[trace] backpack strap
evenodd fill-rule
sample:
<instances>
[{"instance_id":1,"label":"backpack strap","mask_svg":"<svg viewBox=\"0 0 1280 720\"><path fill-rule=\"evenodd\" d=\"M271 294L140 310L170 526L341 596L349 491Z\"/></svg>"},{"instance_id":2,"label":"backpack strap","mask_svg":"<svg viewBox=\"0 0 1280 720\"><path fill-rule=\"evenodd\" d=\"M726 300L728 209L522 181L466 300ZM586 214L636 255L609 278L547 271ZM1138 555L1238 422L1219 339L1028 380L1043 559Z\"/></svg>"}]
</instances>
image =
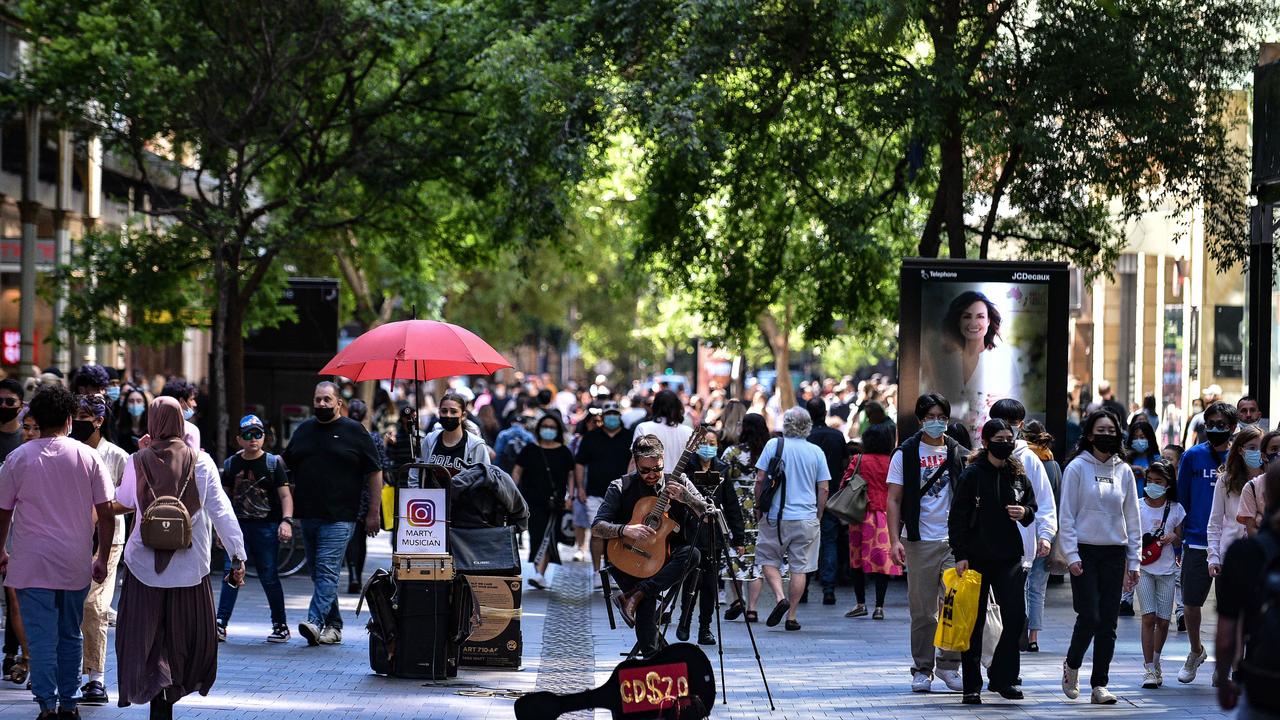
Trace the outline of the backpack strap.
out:
<instances>
[{"instance_id":1,"label":"backpack strap","mask_svg":"<svg viewBox=\"0 0 1280 720\"><path fill-rule=\"evenodd\" d=\"M274 474L279 460L279 456L269 453L265 453L266 462L269 473Z\"/></svg>"}]
</instances>

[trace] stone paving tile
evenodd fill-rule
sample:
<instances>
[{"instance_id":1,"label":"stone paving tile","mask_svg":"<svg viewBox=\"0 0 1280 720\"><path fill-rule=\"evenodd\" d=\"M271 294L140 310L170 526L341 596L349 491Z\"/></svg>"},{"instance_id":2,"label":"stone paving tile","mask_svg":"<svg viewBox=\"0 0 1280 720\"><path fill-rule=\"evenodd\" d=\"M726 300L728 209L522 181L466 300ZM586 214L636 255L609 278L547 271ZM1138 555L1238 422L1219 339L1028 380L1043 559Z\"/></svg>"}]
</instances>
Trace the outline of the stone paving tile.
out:
<instances>
[{"instance_id":1,"label":"stone paving tile","mask_svg":"<svg viewBox=\"0 0 1280 720\"><path fill-rule=\"evenodd\" d=\"M981 708L965 707L954 693L913 694L907 691L909 662L904 582L891 583L886 621L842 618L852 599L852 590L841 588L839 606L803 605L798 616L805 629L792 633L756 625L756 636L776 707L770 713L745 627L742 622L724 623L724 656L729 704L717 704L712 717L736 720L798 720L838 718L853 720L1017 720L1109 716L1140 718L1178 717L1187 720L1217 720L1228 716L1218 710L1209 680L1214 664L1206 662L1196 683L1181 686L1174 677L1187 651L1185 634L1171 634L1164 658L1168 684L1155 692L1140 689L1141 663L1137 619L1122 617L1111 686L1123 702L1110 710L1063 698L1059 685L1060 666L1073 619L1068 586L1051 585L1041 654L1022 654L1026 702L1001 702L992 694ZM593 593L588 606L550 607L556 592L526 591L523 601L524 669L517 671L463 671L455 681L435 683L377 677L369 671L363 615L354 618L355 596L340 595L347 630L341 647L309 648L297 637L286 647L263 643L269 627L265 598L252 578L243 590L230 629L231 641L220 647L220 677L210 696L185 698L174 715L185 720L322 720L511 719L513 700L502 697L462 697L459 690L532 691L538 683L543 654L563 651L543 632L547 618L582 613L585 632L572 647L581 654L594 647L594 658L581 658L585 669L594 668L594 684L603 683L635 637L624 628L609 630L601 595ZM36 717L29 692L4 682L0 687L0 720ZM292 628L305 614L311 583L298 576L284 580ZM82 709L85 720L141 720L147 717L146 707L119 708L112 706ZM370 543L369 568L390 564L385 542ZM707 648L720 686L718 648ZM108 679L114 692L114 658L111 654ZM766 590L760 606L770 608L773 599ZM576 586L582 566L570 566ZM608 718L608 712L597 711L596 720ZM1212 648L1212 632L1204 640Z\"/></svg>"}]
</instances>

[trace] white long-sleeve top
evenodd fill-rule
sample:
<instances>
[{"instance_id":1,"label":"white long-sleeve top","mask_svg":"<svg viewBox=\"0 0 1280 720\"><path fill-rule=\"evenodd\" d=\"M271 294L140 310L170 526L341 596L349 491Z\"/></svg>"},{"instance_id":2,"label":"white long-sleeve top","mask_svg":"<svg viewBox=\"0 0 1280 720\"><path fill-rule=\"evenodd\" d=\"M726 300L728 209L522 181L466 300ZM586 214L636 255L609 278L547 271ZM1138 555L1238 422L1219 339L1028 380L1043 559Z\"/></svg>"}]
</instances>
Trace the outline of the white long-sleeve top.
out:
<instances>
[{"instance_id":1,"label":"white long-sleeve top","mask_svg":"<svg viewBox=\"0 0 1280 720\"><path fill-rule=\"evenodd\" d=\"M243 560L247 559L241 531L230 502L221 484L219 471L213 460L207 453L199 451L195 470L195 481L200 496L201 508L192 517L192 546L187 549L175 551L169 564L163 573L156 573L154 551L144 546L140 536L140 522L135 522L131 534L126 543L123 558L129 570L138 580L151 587L171 588L188 587L199 584L210 571L212 529L216 527L219 539L228 553ZM134 464L137 455L129 456L116 500L125 507L136 510L138 481Z\"/></svg>"},{"instance_id":2,"label":"white long-sleeve top","mask_svg":"<svg viewBox=\"0 0 1280 720\"><path fill-rule=\"evenodd\" d=\"M1227 491L1226 480L1220 473L1214 485L1213 499L1207 529L1207 553L1208 563L1220 565L1230 545L1246 535L1246 528L1237 519L1240 494Z\"/></svg>"},{"instance_id":3,"label":"white long-sleeve top","mask_svg":"<svg viewBox=\"0 0 1280 720\"><path fill-rule=\"evenodd\" d=\"M1035 495L1037 506L1035 521L1032 525L1017 524L1022 537L1024 552L1022 562L1023 568L1030 568L1036 557L1037 540L1042 539L1051 544L1058 531L1057 506L1052 488L1040 459L1029 447L1025 441L1019 440L1015 446L1014 456L1022 463Z\"/></svg>"},{"instance_id":4,"label":"white long-sleeve top","mask_svg":"<svg viewBox=\"0 0 1280 720\"><path fill-rule=\"evenodd\" d=\"M1073 459L1063 473L1058 514L1060 542L1070 565L1080 561L1079 545L1125 546L1128 571L1138 571L1140 564L1141 525L1135 480L1130 467L1116 456L1102 463L1087 451Z\"/></svg>"}]
</instances>

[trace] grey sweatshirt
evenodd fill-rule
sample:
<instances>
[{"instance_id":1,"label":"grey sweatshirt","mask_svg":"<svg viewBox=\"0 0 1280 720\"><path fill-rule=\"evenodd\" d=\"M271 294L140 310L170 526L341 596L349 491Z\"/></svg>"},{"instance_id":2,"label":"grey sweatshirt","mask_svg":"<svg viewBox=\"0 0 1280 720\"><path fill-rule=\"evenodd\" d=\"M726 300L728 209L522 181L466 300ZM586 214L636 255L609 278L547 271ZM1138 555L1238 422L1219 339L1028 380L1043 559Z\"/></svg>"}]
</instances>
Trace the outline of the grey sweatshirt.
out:
<instances>
[{"instance_id":1,"label":"grey sweatshirt","mask_svg":"<svg viewBox=\"0 0 1280 720\"><path fill-rule=\"evenodd\" d=\"M1079 545L1124 546L1126 550L1127 570L1138 571L1141 528L1136 483L1130 467L1116 456L1105 462L1100 462L1090 453L1086 452L1073 459L1063 473L1061 484L1061 502L1058 510L1059 536L1069 563L1080 562Z\"/></svg>"}]
</instances>

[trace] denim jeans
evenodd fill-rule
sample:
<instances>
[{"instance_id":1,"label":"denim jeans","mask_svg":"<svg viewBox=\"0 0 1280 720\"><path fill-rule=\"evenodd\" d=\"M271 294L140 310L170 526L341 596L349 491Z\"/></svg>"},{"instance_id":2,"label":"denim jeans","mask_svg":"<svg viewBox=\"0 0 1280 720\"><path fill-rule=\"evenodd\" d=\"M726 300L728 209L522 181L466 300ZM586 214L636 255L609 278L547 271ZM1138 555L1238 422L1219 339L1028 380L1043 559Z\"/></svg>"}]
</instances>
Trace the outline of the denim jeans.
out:
<instances>
[{"instance_id":1,"label":"denim jeans","mask_svg":"<svg viewBox=\"0 0 1280 720\"><path fill-rule=\"evenodd\" d=\"M270 520L241 520L240 524L249 561L254 567L269 604L272 625L287 623L283 592L277 566L279 544L277 534L280 523ZM240 590L223 582L217 612L217 620L224 626L229 622ZM228 555L223 573L229 573L231 569L231 559Z\"/></svg>"},{"instance_id":2,"label":"denim jeans","mask_svg":"<svg viewBox=\"0 0 1280 720\"><path fill-rule=\"evenodd\" d=\"M307 560L311 568L311 576L313 583L313 593L308 612L308 621L318 627L343 628L343 622L340 615L337 596L339 576L344 563L346 547L354 526L354 522L338 522L315 519L302 519L301 524Z\"/></svg>"},{"instance_id":3,"label":"denim jeans","mask_svg":"<svg viewBox=\"0 0 1280 720\"><path fill-rule=\"evenodd\" d=\"M819 558L819 576L824 592L833 592L836 586L838 563L838 542L840 522L832 513L824 513L821 520Z\"/></svg>"},{"instance_id":4,"label":"denim jeans","mask_svg":"<svg viewBox=\"0 0 1280 720\"><path fill-rule=\"evenodd\" d=\"M1028 631L1038 631L1043 630L1043 616L1049 573L1047 566L1048 557L1036 557L1028 573L1025 591L1026 597L1026 609L1028 621Z\"/></svg>"},{"instance_id":5,"label":"denim jeans","mask_svg":"<svg viewBox=\"0 0 1280 720\"><path fill-rule=\"evenodd\" d=\"M64 711L76 708L80 681L81 659L83 641L81 631L84 603L89 591L87 587L76 591L30 588L17 590L20 612L26 632L30 654L30 680L33 694L42 711L56 710L59 704Z\"/></svg>"}]
</instances>

